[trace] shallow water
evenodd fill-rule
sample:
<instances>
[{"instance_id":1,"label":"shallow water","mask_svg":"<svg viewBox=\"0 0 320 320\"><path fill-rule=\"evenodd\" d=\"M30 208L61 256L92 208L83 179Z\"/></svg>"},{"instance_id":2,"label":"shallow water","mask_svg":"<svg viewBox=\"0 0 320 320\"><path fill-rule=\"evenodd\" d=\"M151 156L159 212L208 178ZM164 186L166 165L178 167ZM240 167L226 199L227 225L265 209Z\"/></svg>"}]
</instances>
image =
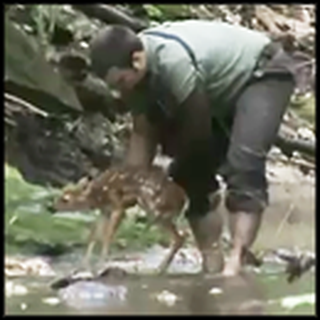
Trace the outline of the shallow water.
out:
<instances>
[{"instance_id":1,"label":"shallow water","mask_svg":"<svg viewBox=\"0 0 320 320\"><path fill-rule=\"evenodd\" d=\"M15 172L6 172L5 191L5 215L6 255L25 254L32 258L47 251L59 253L56 258L49 258L49 264L57 275L48 277L28 276L6 278L6 287L5 310L6 314L47 314L51 315L76 314L190 314L315 314L315 272L308 272L292 284L287 284L283 265L273 264L264 264L260 270L249 269L243 276L232 279L224 279L218 276L202 276L197 274L200 270L200 262L197 250L192 247L193 243L192 239L188 240L189 247L183 249L178 253L170 270L170 275L161 277L151 274L158 265L164 254L164 249L158 246L146 247L164 240L168 241L167 237L155 228L147 229L144 222L139 222L134 216L127 218L121 226L112 247L112 253L116 252L117 244L128 249L129 254L119 253L113 256L113 264L130 271L145 274L138 277L128 277L120 281L119 285L127 290L124 303L116 304L110 301L102 301L102 308L98 308L100 302L87 295L93 292L102 293L101 287L70 286L71 293L80 293L79 297L64 299L60 291L51 290L50 285L55 279L70 274L80 263L88 233L88 221L93 221L95 216L82 214L59 216L50 216L45 209L45 203L52 192L41 187L26 184ZM306 250L315 250L315 181L313 176L303 176L297 169L281 165L271 165L270 188L271 204L265 214L263 224L253 250L267 250L282 247L292 249L296 247ZM96 269L101 269L96 260L92 262ZM222 217L227 218L225 210L221 208ZM85 308L86 303L96 308ZM78 244L82 245L82 249L77 249Z\"/></svg>"},{"instance_id":2,"label":"shallow water","mask_svg":"<svg viewBox=\"0 0 320 320\"><path fill-rule=\"evenodd\" d=\"M24 287L29 291L22 295L5 296L6 314L22 314L26 315L37 314L59 315L66 314L80 315L85 314L132 314L136 315L149 314L209 314L213 315L226 314L315 314L314 294L315 290L315 277L314 272L309 272L297 281L291 284L287 284L283 265L266 263L261 269L248 269L239 276L227 279L217 275L202 275L198 273L199 265L194 256L194 249L184 249L184 253L177 256L167 275L161 277L151 273L165 252L157 247L148 251L138 259L139 254L129 254L126 259L110 263L110 265L119 266L132 271L137 270L139 275L127 276L110 285L109 288L122 288L123 299L105 300L99 300L98 294L101 290L101 284L91 284L96 294L96 298L88 296L89 292L83 282L78 282L68 287L68 298L63 298L63 289L59 291L49 288L52 281L58 277L69 274L81 257L74 255L52 260L50 264L56 273L56 277L23 277L5 280ZM88 295L80 294L81 289ZM79 296L72 298L71 293Z\"/></svg>"}]
</instances>

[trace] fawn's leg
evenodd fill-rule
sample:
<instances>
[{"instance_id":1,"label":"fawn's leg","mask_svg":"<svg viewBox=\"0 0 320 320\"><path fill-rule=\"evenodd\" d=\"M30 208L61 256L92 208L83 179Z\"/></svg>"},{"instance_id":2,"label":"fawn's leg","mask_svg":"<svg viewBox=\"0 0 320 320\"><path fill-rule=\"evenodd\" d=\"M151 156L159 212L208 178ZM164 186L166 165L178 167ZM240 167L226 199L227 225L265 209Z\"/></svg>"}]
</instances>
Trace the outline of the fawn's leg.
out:
<instances>
[{"instance_id":1,"label":"fawn's leg","mask_svg":"<svg viewBox=\"0 0 320 320\"><path fill-rule=\"evenodd\" d=\"M99 232L99 225L98 227L99 220L95 222L94 222L91 228L88 239L88 245L86 251L86 252L82 261L82 265L86 268L90 266L89 261L91 257L92 253L93 250L97 241L96 237L98 232Z\"/></svg>"},{"instance_id":2,"label":"fawn's leg","mask_svg":"<svg viewBox=\"0 0 320 320\"><path fill-rule=\"evenodd\" d=\"M103 241L100 259L102 260L109 252L109 248L114 235L117 230L119 225L122 220L124 213L124 209L120 207L119 209L116 209L112 211L110 218L107 224L105 225L104 226L104 230Z\"/></svg>"},{"instance_id":3,"label":"fawn's leg","mask_svg":"<svg viewBox=\"0 0 320 320\"><path fill-rule=\"evenodd\" d=\"M91 228L90 233L88 239L88 244L87 249L85 255L83 259L83 263L82 264L86 267L90 266L89 265L89 260L91 257L94 248L98 240L101 240L103 236L103 232L105 228L108 224L109 218L108 211L107 213L104 209L101 213L100 217L94 222Z\"/></svg>"},{"instance_id":4,"label":"fawn's leg","mask_svg":"<svg viewBox=\"0 0 320 320\"><path fill-rule=\"evenodd\" d=\"M159 219L158 223L161 224L162 228L163 228L172 235L173 239L173 242L170 248L170 250L168 254L162 262L159 267L159 273L162 274L166 271L173 259L178 250L182 247L185 241L186 237L186 233L182 231L177 229L176 225L170 220L163 220Z\"/></svg>"}]
</instances>

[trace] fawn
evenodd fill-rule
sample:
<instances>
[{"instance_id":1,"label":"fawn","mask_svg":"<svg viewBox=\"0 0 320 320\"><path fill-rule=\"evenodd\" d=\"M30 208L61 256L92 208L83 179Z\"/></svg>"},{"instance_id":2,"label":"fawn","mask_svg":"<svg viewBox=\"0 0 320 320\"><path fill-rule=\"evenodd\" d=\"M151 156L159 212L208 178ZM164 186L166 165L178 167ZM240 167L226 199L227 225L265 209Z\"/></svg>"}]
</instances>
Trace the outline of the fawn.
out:
<instances>
[{"instance_id":1,"label":"fawn","mask_svg":"<svg viewBox=\"0 0 320 320\"><path fill-rule=\"evenodd\" d=\"M124 215L126 209L137 204L149 214L154 217L154 221L160 225L170 233L173 239L173 243L168 254L160 265L159 269L160 273L164 273L172 261L176 253L182 246L185 240L186 236L185 232L178 230L172 219L186 210L188 205L188 199L183 189L169 178L166 175L160 168L155 167L145 170L132 168L118 167L111 167L93 180L86 178L81 179L75 187L64 190L61 196L56 199L53 204L51 209L52 213L66 211L73 211L93 209L100 209L102 214L101 219L94 224L89 236L89 242L84 260L87 263L90 257L98 236L102 242L101 259L108 254L110 244L117 229Z\"/></svg>"}]
</instances>

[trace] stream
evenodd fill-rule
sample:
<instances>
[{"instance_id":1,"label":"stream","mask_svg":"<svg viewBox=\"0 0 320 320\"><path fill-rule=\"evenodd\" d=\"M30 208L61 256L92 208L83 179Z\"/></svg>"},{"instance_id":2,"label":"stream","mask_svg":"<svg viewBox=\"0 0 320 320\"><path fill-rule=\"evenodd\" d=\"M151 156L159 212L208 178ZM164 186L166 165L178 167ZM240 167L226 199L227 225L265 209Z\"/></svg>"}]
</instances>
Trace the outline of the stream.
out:
<instances>
[{"instance_id":1,"label":"stream","mask_svg":"<svg viewBox=\"0 0 320 320\"><path fill-rule=\"evenodd\" d=\"M147 314L184 314L191 315L200 314L223 315L231 314L302 315L315 315L315 272L313 268L291 283L287 283L284 263L271 260L265 262L260 268L246 267L243 273L237 277L227 279L217 275L201 275L200 270L200 257L191 238L177 254L166 275L162 276L155 274L155 269L165 254L168 246L166 237L156 229L147 230L142 218L134 214L129 215L120 228L112 247L110 260L101 265L98 260L98 255L93 256L92 267L95 273L108 267L117 267L127 271L124 275L109 281L80 280L59 289L50 287L54 282L70 274L79 267L85 247L88 230L88 223L94 221L94 214L69 214L52 217L45 210L44 205L50 196L58 191L27 184L14 169L5 167L6 174L5 189L5 235L6 259L13 261L10 268L6 264L5 289L5 313L9 315L41 315L124 314L142 315ZM253 249L257 252L280 248L291 250L297 248L307 251L315 251L315 180L313 175L304 176L297 168L286 165L269 163L268 170L270 185L271 204L265 214L263 225ZM222 217L227 217L225 210L221 208ZM23 265L30 261L29 268Z\"/></svg>"},{"instance_id":2,"label":"stream","mask_svg":"<svg viewBox=\"0 0 320 320\"><path fill-rule=\"evenodd\" d=\"M145 255L133 254L128 258L110 264L131 268L143 264L138 273L130 274L111 283L107 284L91 281L80 281L58 290L50 288L50 284L60 276L68 274L81 259L80 255L67 255L58 259L51 259L50 264L56 276L28 276L14 278L6 281L6 314L19 314L28 315L45 314L49 315L116 314L133 314L137 315L148 314L185 314L189 315L202 314L220 315L235 314L258 314L281 315L315 314L315 277L314 272L309 272L296 282L288 284L283 273L284 266L273 263L266 264L260 269L249 269L237 277L226 279L218 275L202 275L197 272L198 266L192 259L194 249L184 249L184 253L177 256L167 275L159 276L152 274L152 267L156 267L161 255L159 246L146 251ZM109 290L105 295L103 290Z\"/></svg>"}]
</instances>

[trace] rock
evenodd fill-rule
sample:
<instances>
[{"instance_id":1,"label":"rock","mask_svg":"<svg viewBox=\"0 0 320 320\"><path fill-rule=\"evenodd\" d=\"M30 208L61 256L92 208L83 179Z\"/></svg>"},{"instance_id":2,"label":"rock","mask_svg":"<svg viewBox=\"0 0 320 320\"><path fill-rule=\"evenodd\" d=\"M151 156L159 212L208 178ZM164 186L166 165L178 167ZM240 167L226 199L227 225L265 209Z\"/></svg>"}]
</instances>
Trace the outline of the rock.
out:
<instances>
[{"instance_id":1,"label":"rock","mask_svg":"<svg viewBox=\"0 0 320 320\"><path fill-rule=\"evenodd\" d=\"M58 290L58 295L63 303L75 309L95 309L113 307L111 308L125 306L128 291L126 287L119 282L125 278L127 274L123 269L115 267L109 267L101 272L96 276L91 273L85 272L77 272L74 274L58 280L51 284L51 288Z\"/></svg>"},{"instance_id":2,"label":"rock","mask_svg":"<svg viewBox=\"0 0 320 320\"><path fill-rule=\"evenodd\" d=\"M95 309L111 307L120 307L126 304L127 291L127 287L120 285L108 285L93 281L79 281L59 291L58 295L62 301L62 302L71 307L77 309Z\"/></svg>"},{"instance_id":3,"label":"rock","mask_svg":"<svg viewBox=\"0 0 320 320\"><path fill-rule=\"evenodd\" d=\"M44 276L51 276L55 275L55 273L47 262L40 258L24 259L18 259L6 257L5 260L5 275L9 277L16 277L29 275Z\"/></svg>"},{"instance_id":4,"label":"rock","mask_svg":"<svg viewBox=\"0 0 320 320\"><path fill-rule=\"evenodd\" d=\"M164 304L170 307L171 306L175 305L178 300L180 300L180 298L176 295L166 290L163 290L162 292L155 294L154 293L154 298L159 302Z\"/></svg>"},{"instance_id":5,"label":"rock","mask_svg":"<svg viewBox=\"0 0 320 320\"><path fill-rule=\"evenodd\" d=\"M45 110L49 110L55 112L62 110L78 111L82 110L80 103L72 87L66 83L63 79L46 61L39 47L32 37L29 36L6 17L5 22L5 90L20 97Z\"/></svg>"},{"instance_id":6,"label":"rock","mask_svg":"<svg viewBox=\"0 0 320 320\"><path fill-rule=\"evenodd\" d=\"M17 295L22 296L20 295L25 295L29 292L28 291L26 287L15 283L11 281L6 281L5 286L5 293L6 297L9 297Z\"/></svg>"},{"instance_id":7,"label":"rock","mask_svg":"<svg viewBox=\"0 0 320 320\"><path fill-rule=\"evenodd\" d=\"M6 130L7 137L6 150L6 161L11 165L17 168L22 174L24 179L31 183L43 185L51 185L57 187L61 187L68 183L77 181L82 177L89 174L93 169L104 170L111 162L113 155L113 150L119 143L113 136L113 125L102 115L97 113L83 116L75 121L69 118L65 119L65 123L60 122L53 118L40 118L33 115L24 116L19 114L14 118L18 126Z\"/></svg>"},{"instance_id":8,"label":"rock","mask_svg":"<svg viewBox=\"0 0 320 320\"><path fill-rule=\"evenodd\" d=\"M314 132L307 128L299 128L297 132L298 137L304 139L302 140L307 140L315 142L315 136Z\"/></svg>"},{"instance_id":9,"label":"rock","mask_svg":"<svg viewBox=\"0 0 320 320\"><path fill-rule=\"evenodd\" d=\"M65 277L60 278L56 280L50 285L52 289L56 289L55 290L64 288L76 282L81 281L99 281L109 283L116 281L121 280L127 277L128 273L124 269L117 267L112 267L112 266L103 269L97 273L97 276L90 271L77 271L72 272L72 274Z\"/></svg>"}]
</instances>

